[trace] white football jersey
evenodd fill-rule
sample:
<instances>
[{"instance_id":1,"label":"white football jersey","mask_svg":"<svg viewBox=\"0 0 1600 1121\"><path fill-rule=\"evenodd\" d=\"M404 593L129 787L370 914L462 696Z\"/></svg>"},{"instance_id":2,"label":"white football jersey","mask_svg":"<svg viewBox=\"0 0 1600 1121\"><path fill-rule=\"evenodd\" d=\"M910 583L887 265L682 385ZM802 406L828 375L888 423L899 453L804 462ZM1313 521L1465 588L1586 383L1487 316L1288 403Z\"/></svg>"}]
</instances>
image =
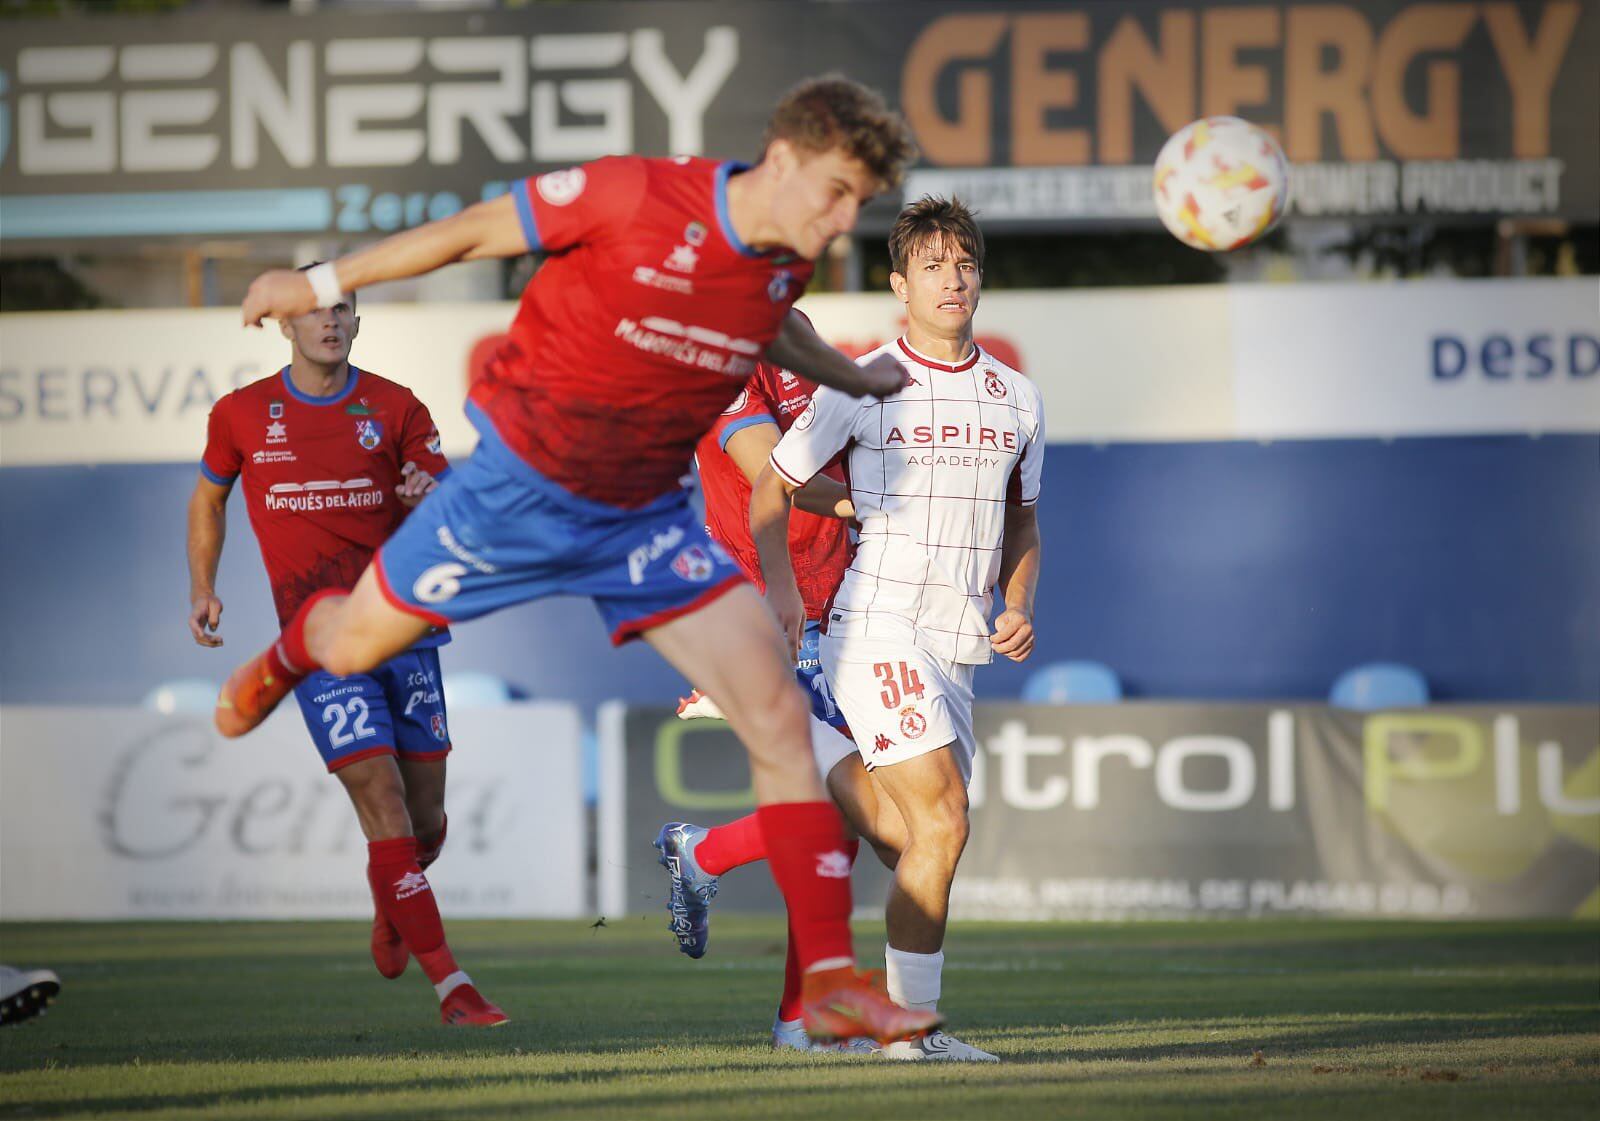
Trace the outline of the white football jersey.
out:
<instances>
[{"instance_id":1,"label":"white football jersey","mask_svg":"<svg viewBox=\"0 0 1600 1121\"><path fill-rule=\"evenodd\" d=\"M888 399L856 398L822 387L772 452L771 465L790 483L801 486L843 451L851 496L861 525L860 544L824 622L825 631L834 636L909 641L953 663L986 664L993 658L988 621L992 591L999 574L1007 504L1032 505L1039 495L1045 440L1041 395L1034 383L976 346L970 360L954 367L915 353L902 338L860 358L861 363L888 352L898 358L911 376L911 384Z\"/></svg>"}]
</instances>

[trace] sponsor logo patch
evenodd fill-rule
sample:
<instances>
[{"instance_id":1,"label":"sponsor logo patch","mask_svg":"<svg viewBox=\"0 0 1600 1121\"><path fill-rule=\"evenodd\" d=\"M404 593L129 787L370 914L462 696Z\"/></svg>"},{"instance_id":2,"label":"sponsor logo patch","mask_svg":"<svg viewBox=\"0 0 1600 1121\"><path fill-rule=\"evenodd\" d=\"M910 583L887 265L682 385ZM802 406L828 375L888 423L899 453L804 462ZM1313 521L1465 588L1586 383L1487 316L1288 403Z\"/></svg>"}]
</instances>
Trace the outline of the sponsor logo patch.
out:
<instances>
[{"instance_id":1,"label":"sponsor logo patch","mask_svg":"<svg viewBox=\"0 0 1600 1121\"><path fill-rule=\"evenodd\" d=\"M586 185L586 174L582 166L550 172L538 177L535 182L540 197L549 205L559 207L568 205L580 196Z\"/></svg>"},{"instance_id":2,"label":"sponsor logo patch","mask_svg":"<svg viewBox=\"0 0 1600 1121\"><path fill-rule=\"evenodd\" d=\"M846 853L840 850L829 851L818 855L816 874L823 878L845 879L850 876L851 868L851 862Z\"/></svg>"},{"instance_id":3,"label":"sponsor logo patch","mask_svg":"<svg viewBox=\"0 0 1600 1121\"><path fill-rule=\"evenodd\" d=\"M874 752L882 752L893 746L893 741L888 738L884 733L878 733L875 739L874 746Z\"/></svg>"},{"instance_id":4,"label":"sponsor logo patch","mask_svg":"<svg viewBox=\"0 0 1600 1121\"><path fill-rule=\"evenodd\" d=\"M265 439L268 444L287 443L286 425L280 420L267 425Z\"/></svg>"}]
</instances>

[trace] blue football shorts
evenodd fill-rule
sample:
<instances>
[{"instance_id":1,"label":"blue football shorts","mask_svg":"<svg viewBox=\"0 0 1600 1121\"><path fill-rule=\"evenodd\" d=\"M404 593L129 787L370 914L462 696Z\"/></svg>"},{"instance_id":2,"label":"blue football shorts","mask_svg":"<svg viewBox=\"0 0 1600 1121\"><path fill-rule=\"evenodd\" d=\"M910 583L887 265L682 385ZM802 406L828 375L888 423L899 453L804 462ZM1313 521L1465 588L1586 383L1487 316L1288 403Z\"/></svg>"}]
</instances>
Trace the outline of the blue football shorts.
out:
<instances>
[{"instance_id":1,"label":"blue football shorts","mask_svg":"<svg viewBox=\"0 0 1600 1121\"><path fill-rule=\"evenodd\" d=\"M641 508L626 510L584 499L549 481L507 447L484 416L470 403L467 410L482 436L468 462L456 469L411 513L374 559L381 587L390 604L440 626L470 620L516 604L554 595L586 596L594 602L614 643L620 644L674 618L693 611L747 580L724 550L709 538L681 489Z\"/></svg>"},{"instance_id":2,"label":"blue football shorts","mask_svg":"<svg viewBox=\"0 0 1600 1121\"><path fill-rule=\"evenodd\" d=\"M294 691L311 736L329 772L376 755L395 755L407 759L424 761L441 760L451 751L437 648L413 649L386 661L368 673L340 677L320 670L305 678Z\"/></svg>"}]
</instances>

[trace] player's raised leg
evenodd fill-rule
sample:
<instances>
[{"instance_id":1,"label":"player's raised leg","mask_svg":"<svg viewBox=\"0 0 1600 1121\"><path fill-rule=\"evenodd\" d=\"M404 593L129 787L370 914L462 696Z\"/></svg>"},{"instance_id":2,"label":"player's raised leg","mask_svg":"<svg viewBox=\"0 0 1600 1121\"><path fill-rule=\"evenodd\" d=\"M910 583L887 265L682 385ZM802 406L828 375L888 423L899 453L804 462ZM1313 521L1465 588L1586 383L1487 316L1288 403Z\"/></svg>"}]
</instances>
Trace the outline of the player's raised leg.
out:
<instances>
[{"instance_id":1,"label":"player's raised leg","mask_svg":"<svg viewBox=\"0 0 1600 1121\"><path fill-rule=\"evenodd\" d=\"M856 973L849 927L850 904L849 863L840 815L826 797L810 751L807 702L793 681L791 663L760 599L750 587L738 586L699 609L644 632L647 639L664 657L714 699L748 750L768 862L788 907L804 988L806 1030L815 1038L828 1039L864 1035L887 1041L929 1030L940 1022L937 1013L898 1008Z\"/></svg>"},{"instance_id":2,"label":"player's raised leg","mask_svg":"<svg viewBox=\"0 0 1600 1121\"><path fill-rule=\"evenodd\" d=\"M429 631L430 621L394 606L383 594L381 575L376 565L369 565L350 594L328 589L307 598L271 646L232 672L222 688L214 718L220 734L237 738L258 726L305 677L320 668L339 676L365 672L411 646Z\"/></svg>"}]
</instances>

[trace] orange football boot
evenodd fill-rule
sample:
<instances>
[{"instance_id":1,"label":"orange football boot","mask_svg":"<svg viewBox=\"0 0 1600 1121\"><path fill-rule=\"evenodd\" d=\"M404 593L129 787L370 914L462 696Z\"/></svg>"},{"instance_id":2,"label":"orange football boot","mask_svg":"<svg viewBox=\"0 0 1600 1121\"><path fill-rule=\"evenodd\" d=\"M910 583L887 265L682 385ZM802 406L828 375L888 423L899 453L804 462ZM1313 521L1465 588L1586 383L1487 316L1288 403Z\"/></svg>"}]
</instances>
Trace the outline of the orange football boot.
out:
<instances>
[{"instance_id":1,"label":"orange football boot","mask_svg":"<svg viewBox=\"0 0 1600 1121\"><path fill-rule=\"evenodd\" d=\"M448 1026L471 1027L496 1027L509 1022L509 1018L497 1007L485 999L471 983L463 983L450 991L441 1003L441 1021Z\"/></svg>"},{"instance_id":2,"label":"orange football boot","mask_svg":"<svg viewBox=\"0 0 1600 1121\"><path fill-rule=\"evenodd\" d=\"M257 727L293 689L298 682L274 672L268 661L266 650L235 670L221 688L214 714L215 726L222 735L229 738L241 736Z\"/></svg>"},{"instance_id":3,"label":"orange football boot","mask_svg":"<svg viewBox=\"0 0 1600 1121\"><path fill-rule=\"evenodd\" d=\"M802 980L802 1015L806 1032L813 1040L824 1041L865 1036L884 1044L925 1034L944 1022L938 1012L908 1010L897 1005L874 983L873 978L847 966L807 973Z\"/></svg>"}]
</instances>

